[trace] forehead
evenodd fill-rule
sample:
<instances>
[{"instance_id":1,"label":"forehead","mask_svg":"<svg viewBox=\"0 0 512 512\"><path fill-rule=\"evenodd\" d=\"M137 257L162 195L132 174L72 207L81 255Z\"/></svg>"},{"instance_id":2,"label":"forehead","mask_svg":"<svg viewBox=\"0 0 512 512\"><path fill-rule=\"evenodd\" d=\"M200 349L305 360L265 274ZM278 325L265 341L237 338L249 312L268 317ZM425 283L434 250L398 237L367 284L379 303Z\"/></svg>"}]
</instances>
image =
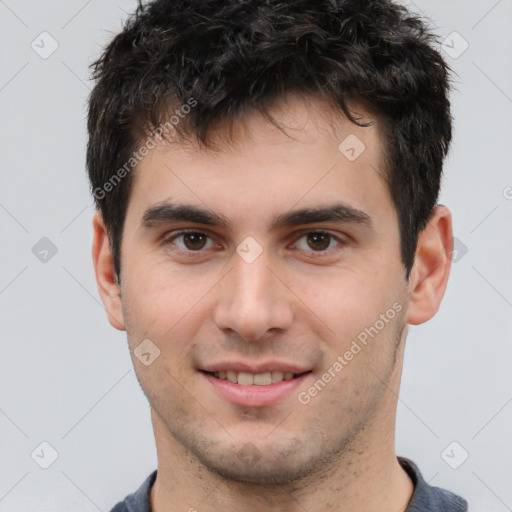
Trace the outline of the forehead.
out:
<instances>
[{"instance_id":1,"label":"forehead","mask_svg":"<svg viewBox=\"0 0 512 512\"><path fill-rule=\"evenodd\" d=\"M310 147L330 149L336 149L346 156L349 161L354 161L364 151L368 160L373 160L381 166L381 157L380 153L384 146L378 117L370 112L362 102L352 102L347 106L354 118L361 124L367 124L371 126L358 126L347 118L340 107L316 95L305 95L297 93L289 93L272 102L265 109L266 115L255 109L248 108L242 117L229 117L220 119L213 124L207 135L209 144L206 148L194 142L194 136L190 142L184 142L172 137L171 132L168 143L161 144L159 149L170 153L183 151L195 155L203 154L208 158L233 154L248 146L271 147L281 146L288 147L294 142ZM351 147L355 148L356 154L350 152Z\"/></svg>"},{"instance_id":2,"label":"forehead","mask_svg":"<svg viewBox=\"0 0 512 512\"><path fill-rule=\"evenodd\" d=\"M388 194L383 165L383 144L377 120L357 105L351 105L354 116L362 122L372 122L370 127L360 127L350 121L331 105L321 100L293 95L289 95L273 105L269 112L276 124L257 112L248 112L243 118L229 123L219 123L211 137L212 146L206 148L194 143L181 144L171 141L160 144L140 162L134 172L130 203L138 208L140 216L148 206L160 203L171 198L175 201L207 205L213 209L222 209L226 215L242 216L257 211L261 217L264 210L274 209L270 213L274 216L298 203L304 207L315 207L320 202L331 204L344 200L360 210L365 205L385 200Z\"/></svg>"}]
</instances>

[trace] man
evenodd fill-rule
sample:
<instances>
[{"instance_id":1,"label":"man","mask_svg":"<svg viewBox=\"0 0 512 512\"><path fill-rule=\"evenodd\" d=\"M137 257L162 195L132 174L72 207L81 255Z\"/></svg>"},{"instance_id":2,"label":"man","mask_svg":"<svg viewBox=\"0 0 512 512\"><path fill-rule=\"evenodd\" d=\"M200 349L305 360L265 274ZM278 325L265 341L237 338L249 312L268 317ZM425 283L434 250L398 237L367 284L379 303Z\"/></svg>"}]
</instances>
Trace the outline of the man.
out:
<instances>
[{"instance_id":1,"label":"man","mask_svg":"<svg viewBox=\"0 0 512 512\"><path fill-rule=\"evenodd\" d=\"M466 502L450 492L428 486L413 462L395 455L394 428L407 324L421 324L435 315L447 285L453 241L450 211L436 204L443 162L451 140L448 67L432 44L434 38L420 19L389 0L158 0L141 5L94 65L95 88L90 96L88 170L98 211L94 218L93 258L98 286L111 326L126 331L137 378L150 403L159 467L115 512L225 511L467 511Z\"/></svg>"}]
</instances>

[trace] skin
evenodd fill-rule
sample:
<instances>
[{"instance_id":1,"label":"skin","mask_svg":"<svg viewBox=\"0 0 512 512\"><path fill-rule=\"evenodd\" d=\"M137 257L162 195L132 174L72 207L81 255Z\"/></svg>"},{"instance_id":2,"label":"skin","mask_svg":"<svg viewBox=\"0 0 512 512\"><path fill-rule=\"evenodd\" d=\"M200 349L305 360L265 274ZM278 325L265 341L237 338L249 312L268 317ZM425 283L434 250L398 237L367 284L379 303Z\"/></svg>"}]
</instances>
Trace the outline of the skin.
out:
<instances>
[{"instance_id":1,"label":"skin","mask_svg":"<svg viewBox=\"0 0 512 512\"><path fill-rule=\"evenodd\" d=\"M400 258L400 240L397 215L384 180L379 125L360 129L319 99L289 96L275 104L273 113L290 136L284 134L257 113L247 113L235 130L236 138L229 144L218 135L219 150L209 152L194 145L160 144L137 166L126 216L121 253L121 286L116 280L106 229L99 212L94 217L93 259L99 291L113 328L126 330L136 375L150 403L158 457L158 476L150 495L153 512L177 510L314 511L405 511L414 487L396 459L394 441L395 419L407 325L424 323L436 313L447 284L453 240L450 211L438 205L426 229L420 234L415 262L408 282ZM271 360L285 361L312 370L300 387L278 403L264 407L243 407L232 404L216 392L199 369L212 362L240 360L252 363ZM368 215L372 225L335 221L272 229L274 217L294 209L326 206L340 201ZM231 228L180 221L147 227L141 221L146 209L166 201L194 205L226 217ZM297 399L298 392L306 391L348 350L358 334L374 324L395 303L403 308L306 406ZM348 134L355 134L367 148L351 163L337 148ZM134 356L134 350L147 337L159 348L160 356L147 367ZM264 250L254 262L248 264L235 250L247 236L253 237ZM206 234L202 250L187 237L171 238L185 228ZM331 233L327 249L321 250L306 234L320 230Z\"/></svg>"}]
</instances>

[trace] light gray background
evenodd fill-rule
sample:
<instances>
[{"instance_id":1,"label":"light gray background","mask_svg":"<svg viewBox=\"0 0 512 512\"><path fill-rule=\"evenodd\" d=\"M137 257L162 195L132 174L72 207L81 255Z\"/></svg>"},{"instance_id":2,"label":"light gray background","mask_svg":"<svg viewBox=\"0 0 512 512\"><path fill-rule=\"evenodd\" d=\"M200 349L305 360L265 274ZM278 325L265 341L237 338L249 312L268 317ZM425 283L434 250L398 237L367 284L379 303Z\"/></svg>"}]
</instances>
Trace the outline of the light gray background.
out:
<instances>
[{"instance_id":1,"label":"light gray background","mask_svg":"<svg viewBox=\"0 0 512 512\"><path fill-rule=\"evenodd\" d=\"M136 489L157 463L147 403L134 376L124 334L109 325L96 288L91 258L93 208L84 167L86 138L85 102L90 89L88 66L135 5L132 0L0 0L0 67L1 157L0 218L1 227L0 294L0 511L109 511L115 502ZM473 511L512 511L512 389L510 368L512 352L512 172L512 1L419 0L407 4L429 16L442 40L448 36L445 57L456 73L457 89L452 96L455 129L453 147L446 165L442 202L452 209L459 251L441 310L430 323L413 329L409 337L397 421L397 452L416 461L428 481L466 496ZM59 251L43 263L31 250L42 237L48 237ZM45 30L60 46L46 60L30 47L33 40L45 52L52 47ZM58 453L58 459L46 470L37 465L49 461L50 451L39 443L48 441ZM449 467L462 461L466 450L470 456L457 470ZM465 40L469 46L460 56Z\"/></svg>"}]
</instances>

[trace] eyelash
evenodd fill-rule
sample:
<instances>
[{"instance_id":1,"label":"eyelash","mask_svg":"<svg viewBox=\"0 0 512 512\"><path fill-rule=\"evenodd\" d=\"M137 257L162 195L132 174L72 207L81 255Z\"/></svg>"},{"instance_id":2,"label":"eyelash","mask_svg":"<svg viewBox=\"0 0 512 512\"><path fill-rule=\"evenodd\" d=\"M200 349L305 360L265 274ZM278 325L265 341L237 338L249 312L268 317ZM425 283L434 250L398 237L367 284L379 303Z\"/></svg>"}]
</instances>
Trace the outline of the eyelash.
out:
<instances>
[{"instance_id":1,"label":"eyelash","mask_svg":"<svg viewBox=\"0 0 512 512\"><path fill-rule=\"evenodd\" d=\"M337 251L347 243L330 232L323 230L309 230L307 231L301 232L300 236L296 240L293 245L296 246L300 240L309 235L314 234L326 235L330 238L329 245L330 246L332 241L337 242L337 246L318 251L310 250L306 250L304 251L316 256L318 255L332 254L332 250ZM206 236L209 241L214 243L212 237L203 231L195 230L183 230L166 237L163 242L165 245L170 244L174 244L175 240L186 235L196 234ZM207 250L203 248L195 251L178 247L176 251L191 257L199 256Z\"/></svg>"}]
</instances>

